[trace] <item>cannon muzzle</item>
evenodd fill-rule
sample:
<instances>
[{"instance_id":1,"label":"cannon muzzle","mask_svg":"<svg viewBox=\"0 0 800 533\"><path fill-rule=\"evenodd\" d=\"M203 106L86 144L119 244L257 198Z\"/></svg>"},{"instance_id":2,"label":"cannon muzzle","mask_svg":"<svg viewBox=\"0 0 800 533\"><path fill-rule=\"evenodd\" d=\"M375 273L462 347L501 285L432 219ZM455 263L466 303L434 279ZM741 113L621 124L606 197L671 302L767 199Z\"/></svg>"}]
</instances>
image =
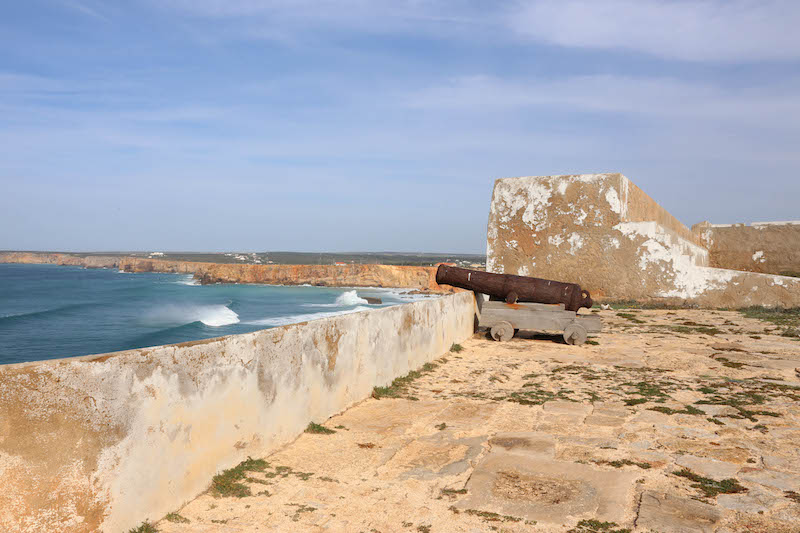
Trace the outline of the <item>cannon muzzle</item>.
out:
<instances>
[{"instance_id":1,"label":"cannon muzzle","mask_svg":"<svg viewBox=\"0 0 800 533\"><path fill-rule=\"evenodd\" d=\"M437 268L436 282L486 294L493 297L503 299L508 303L527 302L550 304L564 304L566 310L576 312L582 307L591 308L593 304L589 292L581 289L580 285L576 284L523 276L490 273L482 271L459 268L442 264Z\"/></svg>"}]
</instances>

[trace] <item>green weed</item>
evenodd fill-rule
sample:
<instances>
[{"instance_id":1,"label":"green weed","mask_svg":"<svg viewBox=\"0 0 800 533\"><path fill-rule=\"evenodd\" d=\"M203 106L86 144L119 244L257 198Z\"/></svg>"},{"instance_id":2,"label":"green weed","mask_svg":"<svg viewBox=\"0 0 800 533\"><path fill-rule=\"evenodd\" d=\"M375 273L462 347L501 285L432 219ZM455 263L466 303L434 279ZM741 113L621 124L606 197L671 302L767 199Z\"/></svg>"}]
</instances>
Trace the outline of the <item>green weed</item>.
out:
<instances>
[{"instance_id":1,"label":"green weed","mask_svg":"<svg viewBox=\"0 0 800 533\"><path fill-rule=\"evenodd\" d=\"M614 522L604 522L594 519L589 520L582 520L577 524L576 528L571 529L566 533L629 533L632 531L628 528L617 528L618 524Z\"/></svg>"},{"instance_id":2,"label":"green weed","mask_svg":"<svg viewBox=\"0 0 800 533\"><path fill-rule=\"evenodd\" d=\"M596 460L592 461L596 464L605 465L611 466L615 468L621 468L624 466L636 466L643 469L648 469L652 468L652 464L645 462L639 462L626 459L620 460Z\"/></svg>"},{"instance_id":3,"label":"green weed","mask_svg":"<svg viewBox=\"0 0 800 533\"><path fill-rule=\"evenodd\" d=\"M264 471L270 464L262 459L253 459L249 457L244 461L233 468L225 470L221 473L214 476L209 490L211 495L215 497L244 497L252 495L250 488L239 482L247 477L247 472L256 471Z\"/></svg>"},{"instance_id":4,"label":"green weed","mask_svg":"<svg viewBox=\"0 0 800 533\"><path fill-rule=\"evenodd\" d=\"M673 472L674 475L688 479L693 482L692 487L697 489L702 492L704 497L709 498L715 497L719 494L741 493L747 491L746 487L741 486L736 479L730 478L719 481L714 480L710 478L706 478L692 472L691 470L685 468L681 470Z\"/></svg>"},{"instance_id":5,"label":"green weed","mask_svg":"<svg viewBox=\"0 0 800 533\"><path fill-rule=\"evenodd\" d=\"M394 379L390 385L386 387L374 387L372 397L376 399L391 398L403 398L415 400L418 399L409 395L409 388L413 382L421 377L425 374L434 371L439 365L435 363L426 363L418 370L412 370L407 375Z\"/></svg>"},{"instance_id":6,"label":"green weed","mask_svg":"<svg viewBox=\"0 0 800 533\"><path fill-rule=\"evenodd\" d=\"M176 512L171 512L165 516L165 520L175 523L189 523L190 520L182 516Z\"/></svg>"},{"instance_id":7,"label":"green weed","mask_svg":"<svg viewBox=\"0 0 800 533\"><path fill-rule=\"evenodd\" d=\"M661 412L668 415L678 414L697 415L705 415L705 412L690 405L684 407L684 409L680 410L674 409L668 407L662 406L656 406L647 409L653 411Z\"/></svg>"},{"instance_id":8,"label":"green weed","mask_svg":"<svg viewBox=\"0 0 800 533\"><path fill-rule=\"evenodd\" d=\"M332 429L327 428L322 425L311 422L305 430L306 433L317 434L332 434L337 432Z\"/></svg>"}]
</instances>

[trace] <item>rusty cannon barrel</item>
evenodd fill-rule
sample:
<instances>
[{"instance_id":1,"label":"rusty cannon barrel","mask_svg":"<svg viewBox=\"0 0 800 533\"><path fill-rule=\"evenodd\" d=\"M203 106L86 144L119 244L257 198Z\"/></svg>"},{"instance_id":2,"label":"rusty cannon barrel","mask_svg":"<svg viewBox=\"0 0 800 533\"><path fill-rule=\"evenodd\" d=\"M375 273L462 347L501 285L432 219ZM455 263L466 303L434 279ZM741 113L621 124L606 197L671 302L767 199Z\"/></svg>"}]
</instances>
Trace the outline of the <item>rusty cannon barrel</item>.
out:
<instances>
[{"instance_id":1,"label":"rusty cannon barrel","mask_svg":"<svg viewBox=\"0 0 800 533\"><path fill-rule=\"evenodd\" d=\"M577 312L581 307L591 308L593 304L589 292L581 289L580 285L524 276L490 273L482 271L459 268L442 264L438 267L436 275L436 282L482 293L498 298L504 299L507 303L530 302L549 304L564 304L566 310Z\"/></svg>"}]
</instances>

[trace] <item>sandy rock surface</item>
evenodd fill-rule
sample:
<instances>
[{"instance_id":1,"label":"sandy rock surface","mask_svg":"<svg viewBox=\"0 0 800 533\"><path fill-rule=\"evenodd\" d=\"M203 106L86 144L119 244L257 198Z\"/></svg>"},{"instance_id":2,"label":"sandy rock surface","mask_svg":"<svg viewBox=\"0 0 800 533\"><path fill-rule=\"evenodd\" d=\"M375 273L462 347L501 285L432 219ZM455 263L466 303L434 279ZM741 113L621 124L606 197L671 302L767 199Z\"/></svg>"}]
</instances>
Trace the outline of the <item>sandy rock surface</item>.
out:
<instances>
[{"instance_id":1,"label":"sandy rock surface","mask_svg":"<svg viewBox=\"0 0 800 533\"><path fill-rule=\"evenodd\" d=\"M278 453L253 463L239 481L251 495L225 497L213 488L157 524L161 532L315 531L392 532L554 531L589 532L800 532L800 341L779 335L780 327L733 312L697 311L600 311L606 329L583 347L567 346L557 337L526 335L503 344L478 334L421 371L332 419L316 421L336 433L306 433Z\"/></svg>"}]
</instances>

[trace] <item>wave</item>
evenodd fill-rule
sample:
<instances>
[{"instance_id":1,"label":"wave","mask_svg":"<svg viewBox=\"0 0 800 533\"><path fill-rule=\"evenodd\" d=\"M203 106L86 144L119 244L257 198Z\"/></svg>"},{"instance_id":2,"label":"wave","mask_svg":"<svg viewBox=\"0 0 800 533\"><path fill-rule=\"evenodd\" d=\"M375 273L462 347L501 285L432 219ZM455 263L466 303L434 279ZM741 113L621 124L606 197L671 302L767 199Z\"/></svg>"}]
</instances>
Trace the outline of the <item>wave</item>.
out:
<instances>
[{"instance_id":1,"label":"wave","mask_svg":"<svg viewBox=\"0 0 800 533\"><path fill-rule=\"evenodd\" d=\"M193 274L189 274L182 279L174 282L174 283L179 284L190 286L199 286L200 284L198 280L194 278Z\"/></svg>"},{"instance_id":2,"label":"wave","mask_svg":"<svg viewBox=\"0 0 800 533\"><path fill-rule=\"evenodd\" d=\"M332 317L345 314L349 314L369 310L370 308L363 306L359 306L352 309L337 311L300 314L281 316L262 319L244 322L244 324L249 325L278 326L286 325Z\"/></svg>"},{"instance_id":3,"label":"wave","mask_svg":"<svg viewBox=\"0 0 800 533\"><path fill-rule=\"evenodd\" d=\"M238 314L224 305L182 306L170 304L150 311L143 317L146 325L163 325L167 324L178 325L200 322L207 326L216 327L231 325L240 322Z\"/></svg>"},{"instance_id":4,"label":"wave","mask_svg":"<svg viewBox=\"0 0 800 533\"><path fill-rule=\"evenodd\" d=\"M0 316L0 321L14 321L35 318L45 317L51 315L63 313L97 305L92 303L80 303L76 304L71 304L48 309Z\"/></svg>"},{"instance_id":5,"label":"wave","mask_svg":"<svg viewBox=\"0 0 800 533\"><path fill-rule=\"evenodd\" d=\"M362 305L366 305L369 303L366 299L359 297L356 290L352 290L340 294L336 299L334 303L318 304L303 304L303 307L321 307L325 308L332 307L346 307Z\"/></svg>"},{"instance_id":6,"label":"wave","mask_svg":"<svg viewBox=\"0 0 800 533\"><path fill-rule=\"evenodd\" d=\"M369 302L365 299L359 297L356 290L355 290L345 292L338 296L335 302L335 305L344 307L347 306L351 306L363 304L367 304Z\"/></svg>"}]
</instances>

